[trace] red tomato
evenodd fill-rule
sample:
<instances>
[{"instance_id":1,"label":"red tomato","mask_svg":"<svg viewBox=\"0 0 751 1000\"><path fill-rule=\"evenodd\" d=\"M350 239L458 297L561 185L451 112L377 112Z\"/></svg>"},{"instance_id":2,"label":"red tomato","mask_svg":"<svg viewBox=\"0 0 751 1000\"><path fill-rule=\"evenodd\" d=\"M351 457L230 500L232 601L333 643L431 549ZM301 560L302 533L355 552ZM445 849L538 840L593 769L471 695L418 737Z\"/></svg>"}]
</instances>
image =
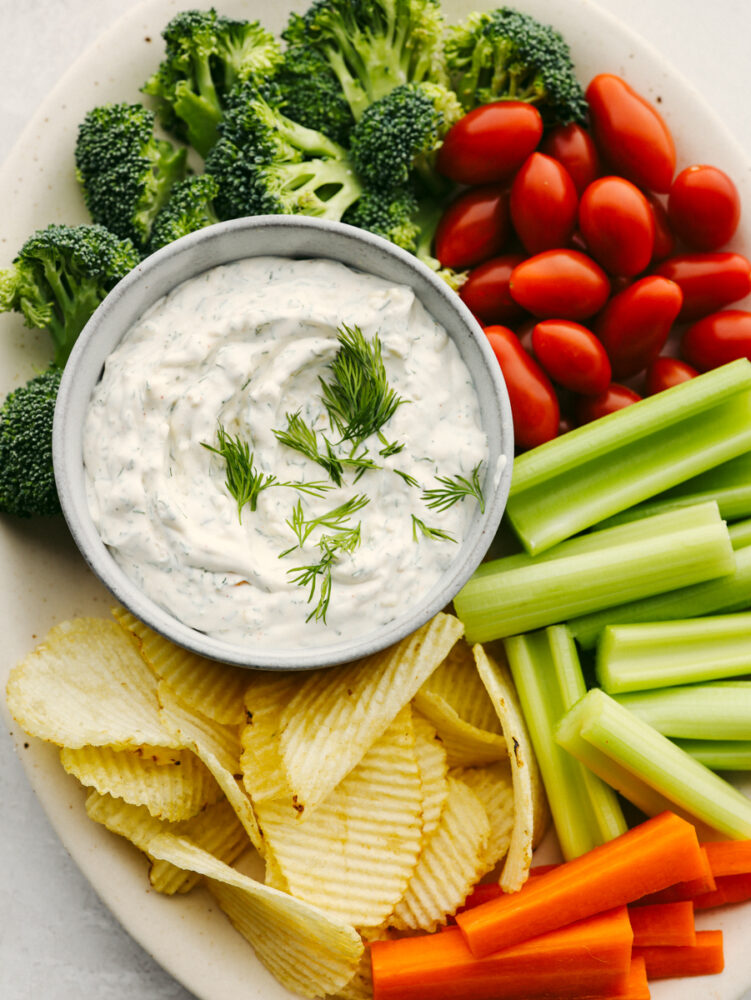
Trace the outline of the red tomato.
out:
<instances>
[{"instance_id":1,"label":"red tomato","mask_svg":"<svg viewBox=\"0 0 751 1000\"><path fill-rule=\"evenodd\" d=\"M602 342L610 359L615 378L627 378L645 369L659 354L665 343L682 304L682 293L677 284L659 276L649 276L636 282L612 298L597 318L595 332Z\"/></svg>"},{"instance_id":2,"label":"red tomato","mask_svg":"<svg viewBox=\"0 0 751 1000\"><path fill-rule=\"evenodd\" d=\"M451 203L443 214L436 231L435 242L435 254L442 266L457 269L464 269L480 263L499 253L505 244L509 234L508 196L501 188L489 185L464 192Z\"/></svg>"},{"instance_id":3,"label":"red tomato","mask_svg":"<svg viewBox=\"0 0 751 1000\"><path fill-rule=\"evenodd\" d=\"M700 374L697 370L677 358L665 356L659 356L647 369L645 384L645 390L648 395L652 395L693 378Z\"/></svg>"},{"instance_id":4,"label":"red tomato","mask_svg":"<svg viewBox=\"0 0 751 1000\"><path fill-rule=\"evenodd\" d=\"M509 281L512 270L526 258L521 254L507 254L489 260L472 270L459 293L461 298L472 312L484 323L512 323L518 320L524 315L524 311L511 297L509 289Z\"/></svg>"},{"instance_id":5,"label":"red tomato","mask_svg":"<svg viewBox=\"0 0 751 1000\"><path fill-rule=\"evenodd\" d=\"M530 253L566 246L573 232L576 220L578 199L574 183L563 166L557 161L541 153L533 153L525 162L516 174L510 193L510 214L516 232L524 248Z\"/></svg>"},{"instance_id":6,"label":"red tomato","mask_svg":"<svg viewBox=\"0 0 751 1000\"><path fill-rule=\"evenodd\" d=\"M740 218L740 199L734 183L724 172L713 166L698 165L685 168L676 178L671 188L668 203L668 215L672 229L681 240L694 249L711 251L723 246L733 237Z\"/></svg>"},{"instance_id":7,"label":"red tomato","mask_svg":"<svg viewBox=\"0 0 751 1000\"><path fill-rule=\"evenodd\" d=\"M555 318L579 320L593 315L600 310L607 300L610 289L610 283L604 271L586 255L577 250L548 250L529 258L517 266L512 273L510 281L511 295L520 305L539 318Z\"/></svg>"},{"instance_id":8,"label":"red tomato","mask_svg":"<svg viewBox=\"0 0 751 1000\"><path fill-rule=\"evenodd\" d=\"M645 197L637 187L624 178L609 176L594 181L583 193L579 207L579 225L581 233L593 257L611 274L633 276L646 269L652 259L655 229L653 212Z\"/></svg>"},{"instance_id":9,"label":"red tomato","mask_svg":"<svg viewBox=\"0 0 751 1000\"><path fill-rule=\"evenodd\" d=\"M516 335L509 329L503 326L494 325L486 328L485 332L501 368L509 395L512 413L516 444L523 448L532 448L557 436L560 416L557 397L550 381L538 364L522 347Z\"/></svg>"},{"instance_id":10,"label":"red tomato","mask_svg":"<svg viewBox=\"0 0 751 1000\"><path fill-rule=\"evenodd\" d=\"M634 391L626 386L617 383L613 383L601 394L597 396L583 396L576 403L576 421L580 425L590 422L639 401L641 397Z\"/></svg>"},{"instance_id":11,"label":"red tomato","mask_svg":"<svg viewBox=\"0 0 751 1000\"><path fill-rule=\"evenodd\" d=\"M472 185L486 184L509 178L536 148L542 135L542 119L536 108L523 102L508 101L483 105L471 111L454 124L447 134L437 155L437 170L448 178L458 183Z\"/></svg>"},{"instance_id":12,"label":"red tomato","mask_svg":"<svg viewBox=\"0 0 751 1000\"><path fill-rule=\"evenodd\" d=\"M676 156L674 143L670 132L657 110L622 79L612 74L600 74L592 80L586 92L593 136L599 149L617 172L642 187L663 193L669 190L675 168Z\"/></svg>"},{"instance_id":13,"label":"red tomato","mask_svg":"<svg viewBox=\"0 0 751 1000\"><path fill-rule=\"evenodd\" d=\"M683 294L683 305L679 316L680 320L692 321L714 312L731 303L743 298L751 292L751 262L741 254L727 253L701 253L677 255L662 262L654 271L679 285Z\"/></svg>"},{"instance_id":14,"label":"red tomato","mask_svg":"<svg viewBox=\"0 0 751 1000\"><path fill-rule=\"evenodd\" d=\"M559 125L551 129L545 137L540 147L540 151L561 163L570 176L579 195L600 174L600 162L594 142L588 132L575 122L565 126Z\"/></svg>"},{"instance_id":15,"label":"red tomato","mask_svg":"<svg viewBox=\"0 0 751 1000\"><path fill-rule=\"evenodd\" d=\"M535 357L553 381L570 390L587 395L597 395L605 391L611 380L611 365L603 346L591 331L576 323L564 320L546 320L536 325L532 334L532 345Z\"/></svg>"},{"instance_id":16,"label":"red tomato","mask_svg":"<svg viewBox=\"0 0 751 1000\"><path fill-rule=\"evenodd\" d=\"M652 262L660 261L672 254L675 247L675 237L670 227L666 208L657 196L650 192L646 192L645 196L652 209L655 227L655 231Z\"/></svg>"},{"instance_id":17,"label":"red tomato","mask_svg":"<svg viewBox=\"0 0 751 1000\"><path fill-rule=\"evenodd\" d=\"M706 371L743 357L751 359L751 313L743 310L723 310L715 313L701 319L690 327L684 335L681 347L682 354L689 364L701 371Z\"/></svg>"}]
</instances>

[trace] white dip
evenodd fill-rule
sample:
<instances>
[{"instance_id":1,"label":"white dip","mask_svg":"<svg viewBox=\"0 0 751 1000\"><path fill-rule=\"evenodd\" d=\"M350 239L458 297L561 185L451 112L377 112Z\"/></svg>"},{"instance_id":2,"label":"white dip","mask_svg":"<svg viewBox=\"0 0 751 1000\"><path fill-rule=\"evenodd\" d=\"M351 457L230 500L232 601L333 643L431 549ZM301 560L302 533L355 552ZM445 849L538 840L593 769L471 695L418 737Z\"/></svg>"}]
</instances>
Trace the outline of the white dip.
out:
<instances>
[{"instance_id":1,"label":"white dip","mask_svg":"<svg viewBox=\"0 0 751 1000\"><path fill-rule=\"evenodd\" d=\"M456 557L460 545L414 532L412 515L461 541L478 503L471 495L442 512L428 508L420 493L440 486L434 476L469 478L479 462L481 482L487 470L487 439L481 427L478 400L467 369L445 330L433 321L408 287L392 284L331 261L249 258L214 269L186 282L155 304L129 331L108 360L87 412L84 440L88 501L98 531L122 569L156 602L192 628L225 640L286 649L325 645L365 634L405 612L422 598ZM277 484L260 492L255 512L245 505L240 521L237 504L226 487L226 461L201 445L217 446L218 426L248 442L257 470L280 481L331 482L325 470L308 457L279 443L272 430L287 428L287 415L297 412L313 429L329 438L338 454L348 455L322 404L319 378L331 381L329 365L339 349L337 327L358 326L369 342L378 335L389 385L405 400L381 431L387 440L406 446L397 454L381 458L383 444L375 434L362 445L381 468L366 471L356 483L354 470L345 470L343 485L317 498ZM302 547L279 557L298 541L287 523L299 498L306 519L324 514L360 493L370 501L345 522L344 528L360 527L360 543L352 553L341 552L332 564L330 596L325 620L307 617L319 606L320 590L297 584L288 570L320 562L320 538L333 530L315 529ZM410 486L394 469L417 479L420 487Z\"/></svg>"}]
</instances>

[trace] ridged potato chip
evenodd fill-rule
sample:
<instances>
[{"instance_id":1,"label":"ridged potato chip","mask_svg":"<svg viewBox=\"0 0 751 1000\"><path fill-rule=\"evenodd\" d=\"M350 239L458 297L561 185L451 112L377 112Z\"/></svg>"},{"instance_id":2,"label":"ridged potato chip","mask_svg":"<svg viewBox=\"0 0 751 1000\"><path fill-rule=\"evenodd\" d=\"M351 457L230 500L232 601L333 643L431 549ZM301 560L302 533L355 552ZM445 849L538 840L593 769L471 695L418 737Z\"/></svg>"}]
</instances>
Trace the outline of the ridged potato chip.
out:
<instances>
[{"instance_id":1,"label":"ridged potato chip","mask_svg":"<svg viewBox=\"0 0 751 1000\"><path fill-rule=\"evenodd\" d=\"M315 907L248 878L184 839L170 834L163 834L150 842L149 851L152 855L180 867L197 872L205 877L219 904L236 928L252 945L259 959L285 987L306 997L317 997L323 994L335 993L351 980L357 970L364 949L361 938L352 927L327 915Z\"/></svg>"},{"instance_id":2,"label":"ridged potato chip","mask_svg":"<svg viewBox=\"0 0 751 1000\"><path fill-rule=\"evenodd\" d=\"M412 715L415 738L415 750L422 790L422 835L424 840L437 828L448 794L448 767L446 754L441 741L431 723L417 712L413 710Z\"/></svg>"},{"instance_id":3,"label":"ridged potato chip","mask_svg":"<svg viewBox=\"0 0 751 1000\"><path fill-rule=\"evenodd\" d=\"M422 840L422 784L415 753L415 738L409 705L405 707L359 763L309 815L300 816L286 798L257 803L257 816L270 852L274 855L291 894L354 926L375 926L381 923L404 893L419 857Z\"/></svg>"},{"instance_id":4,"label":"ridged potato chip","mask_svg":"<svg viewBox=\"0 0 751 1000\"><path fill-rule=\"evenodd\" d=\"M179 647L152 630L125 609L118 607L111 611L117 622L137 639L142 655L157 677L167 682L181 700L215 721L226 724L241 724L244 719L242 704L243 695L248 682L248 672L241 668L219 663Z\"/></svg>"},{"instance_id":5,"label":"ridged potato chip","mask_svg":"<svg viewBox=\"0 0 751 1000\"><path fill-rule=\"evenodd\" d=\"M157 694L157 680L142 658L132 638L114 621L92 618L80 618L59 624L51 630L47 637L12 670L7 685L7 702L11 713L26 732L47 741L72 748L90 746L109 746L119 749L134 749L144 744L162 747L176 747L180 745L161 722Z\"/></svg>"},{"instance_id":6,"label":"ridged potato chip","mask_svg":"<svg viewBox=\"0 0 751 1000\"><path fill-rule=\"evenodd\" d=\"M468 785L482 802L490 822L490 833L487 850L487 858L490 869L494 867L507 855L515 818L515 804L510 762L506 759L482 767L458 769L454 774Z\"/></svg>"},{"instance_id":7,"label":"ridged potato chip","mask_svg":"<svg viewBox=\"0 0 751 1000\"><path fill-rule=\"evenodd\" d=\"M310 810L320 803L361 758L374 741L380 737L397 714L412 698L424 681L445 658L464 630L461 624L454 616L439 614L424 626L391 648L351 664L311 673L302 681L282 716L280 740L282 761L293 793L299 805Z\"/></svg>"},{"instance_id":8,"label":"ridged potato chip","mask_svg":"<svg viewBox=\"0 0 751 1000\"><path fill-rule=\"evenodd\" d=\"M460 639L451 650L445 659L422 686L421 692L430 692L440 697L455 711L459 718L476 729L502 736L502 729L493 705L478 674L472 649L464 639Z\"/></svg>"},{"instance_id":9,"label":"ridged potato chip","mask_svg":"<svg viewBox=\"0 0 751 1000\"><path fill-rule=\"evenodd\" d=\"M244 785L253 802L257 803L286 796L289 801L293 801L293 793L287 780L280 753L279 736L282 714L300 682L296 674L272 675L257 673L251 678L245 692L244 701L246 722L241 732L242 755L240 761Z\"/></svg>"},{"instance_id":10,"label":"ridged potato chip","mask_svg":"<svg viewBox=\"0 0 751 1000\"><path fill-rule=\"evenodd\" d=\"M160 764L131 752L114 750L110 747L89 747L79 748L61 747L60 756L64 769L86 786L93 787L102 794L110 794L132 804L145 806L154 817L173 822L188 819L210 803L216 802L221 795L221 791L213 777L203 763L190 751L178 751L176 762Z\"/></svg>"}]
</instances>

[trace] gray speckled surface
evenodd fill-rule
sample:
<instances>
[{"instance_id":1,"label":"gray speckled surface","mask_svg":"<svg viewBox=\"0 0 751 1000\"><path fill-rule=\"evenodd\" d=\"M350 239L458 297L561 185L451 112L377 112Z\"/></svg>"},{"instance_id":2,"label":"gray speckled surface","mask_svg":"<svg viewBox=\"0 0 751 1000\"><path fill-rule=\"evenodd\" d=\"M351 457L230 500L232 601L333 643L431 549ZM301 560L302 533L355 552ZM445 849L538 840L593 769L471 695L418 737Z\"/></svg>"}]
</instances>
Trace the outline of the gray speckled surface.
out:
<instances>
[{"instance_id":1,"label":"gray speckled surface","mask_svg":"<svg viewBox=\"0 0 751 1000\"><path fill-rule=\"evenodd\" d=\"M34 796L6 733L0 733L0 996L5 1000L134 1000L189 1000L190 994L159 968L113 919L63 849ZM600 0L601 4L653 42L702 91L710 104L751 151L751 118L745 85L747 40L751 33L751 5L745 0L716 0L711 4L687 0ZM127 7L127 0L0 0L0 63L3 67L3 85L0 89L0 160L6 156L24 125L48 90L85 47Z\"/></svg>"}]
</instances>

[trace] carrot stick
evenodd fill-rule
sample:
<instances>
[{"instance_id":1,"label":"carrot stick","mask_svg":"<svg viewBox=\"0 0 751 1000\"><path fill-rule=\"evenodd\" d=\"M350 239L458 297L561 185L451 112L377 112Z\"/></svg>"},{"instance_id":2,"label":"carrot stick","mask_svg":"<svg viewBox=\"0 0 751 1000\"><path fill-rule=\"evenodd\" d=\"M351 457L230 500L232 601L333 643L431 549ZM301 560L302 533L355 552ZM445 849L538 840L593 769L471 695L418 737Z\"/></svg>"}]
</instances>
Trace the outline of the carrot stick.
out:
<instances>
[{"instance_id":1,"label":"carrot stick","mask_svg":"<svg viewBox=\"0 0 751 1000\"><path fill-rule=\"evenodd\" d=\"M724 967L723 944L722 932L718 930L697 931L696 942L693 946L673 947L646 947L634 948L634 956L644 958L646 965L648 980L690 976L697 976L721 973Z\"/></svg>"},{"instance_id":2,"label":"carrot stick","mask_svg":"<svg viewBox=\"0 0 751 1000\"><path fill-rule=\"evenodd\" d=\"M679 881L701 877L705 863L693 825L670 812L665 812L644 822L616 838L528 882L524 891L504 896L458 914L456 919L472 953L480 957L605 910L620 906Z\"/></svg>"},{"instance_id":3,"label":"carrot stick","mask_svg":"<svg viewBox=\"0 0 751 1000\"><path fill-rule=\"evenodd\" d=\"M681 946L694 944L696 939L693 904L689 901L629 907L629 916L634 934L634 946Z\"/></svg>"},{"instance_id":4,"label":"carrot stick","mask_svg":"<svg viewBox=\"0 0 751 1000\"><path fill-rule=\"evenodd\" d=\"M751 873L751 840L743 840L739 841L725 841L709 842L702 845L707 854L712 873L715 877L747 874Z\"/></svg>"},{"instance_id":5,"label":"carrot stick","mask_svg":"<svg viewBox=\"0 0 751 1000\"><path fill-rule=\"evenodd\" d=\"M717 877L715 890L698 896L693 901L695 909L706 909L722 905L743 902L751 899L751 873L722 876Z\"/></svg>"},{"instance_id":6,"label":"carrot stick","mask_svg":"<svg viewBox=\"0 0 751 1000\"><path fill-rule=\"evenodd\" d=\"M636 901L636 905L651 905L659 903L665 903L694 900L699 896L715 890L715 880L711 869L705 843L701 848L703 871L699 877L679 882L655 893L649 894Z\"/></svg>"},{"instance_id":7,"label":"carrot stick","mask_svg":"<svg viewBox=\"0 0 751 1000\"><path fill-rule=\"evenodd\" d=\"M375 941L370 946L374 1000L487 1000L515 1000L542 997L558 1000L566 998L609 998L625 991L629 981L633 937L625 906L561 928L545 935L482 958L472 956L459 928L448 928L441 933L387 941Z\"/></svg>"}]
</instances>

